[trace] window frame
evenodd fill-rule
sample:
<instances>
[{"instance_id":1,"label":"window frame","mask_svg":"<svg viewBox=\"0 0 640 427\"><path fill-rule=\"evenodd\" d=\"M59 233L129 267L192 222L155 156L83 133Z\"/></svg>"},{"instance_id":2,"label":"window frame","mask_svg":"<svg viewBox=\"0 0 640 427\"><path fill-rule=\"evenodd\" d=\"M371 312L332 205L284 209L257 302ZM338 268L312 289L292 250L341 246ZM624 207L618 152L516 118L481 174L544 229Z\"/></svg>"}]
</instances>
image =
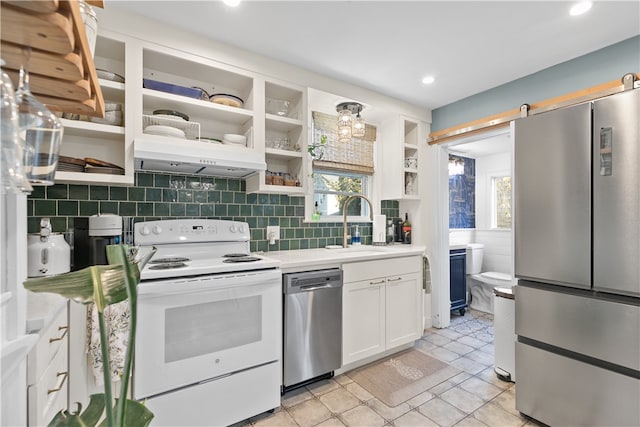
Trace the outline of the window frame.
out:
<instances>
[{"instance_id":1,"label":"window frame","mask_svg":"<svg viewBox=\"0 0 640 427\"><path fill-rule=\"evenodd\" d=\"M306 197L305 210L305 222L317 222L334 223L343 221L343 216L331 215L321 215L320 220L312 220L312 215L315 208L315 198L316 192L313 174L319 173L340 176L353 176L362 178L363 191L360 193L336 192L332 191L322 191L318 194L327 194L344 195L359 194L368 198L375 207L372 197L373 181L373 176L366 174L356 172L340 171L315 168L312 167L312 175L310 178L310 194ZM354 216L350 215L346 218L348 222L371 222L370 213L370 208L366 202L363 202L364 210L364 215Z\"/></svg>"},{"instance_id":2,"label":"window frame","mask_svg":"<svg viewBox=\"0 0 640 427\"><path fill-rule=\"evenodd\" d=\"M505 227L498 227L498 217L497 219L498 212L497 201L497 180L504 178L508 178L512 181L512 177L510 173L506 172L502 173L496 173L490 175L491 192L490 203L491 201L490 208L491 219L490 228L496 230L511 230L513 227L513 214L511 217L512 219L511 226L507 228ZM513 192L511 191L509 195L510 207L511 212L513 212Z\"/></svg>"}]
</instances>

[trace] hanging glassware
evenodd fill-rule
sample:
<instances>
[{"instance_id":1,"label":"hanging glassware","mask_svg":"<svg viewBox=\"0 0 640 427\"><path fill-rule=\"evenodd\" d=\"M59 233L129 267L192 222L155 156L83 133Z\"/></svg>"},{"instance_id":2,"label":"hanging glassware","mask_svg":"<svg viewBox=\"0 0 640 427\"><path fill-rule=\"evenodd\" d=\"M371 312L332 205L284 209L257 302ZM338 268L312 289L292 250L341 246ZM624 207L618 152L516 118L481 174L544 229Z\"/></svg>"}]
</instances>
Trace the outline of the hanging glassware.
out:
<instances>
[{"instance_id":1,"label":"hanging glassware","mask_svg":"<svg viewBox=\"0 0 640 427\"><path fill-rule=\"evenodd\" d=\"M18 109L20 136L24 142L24 163L27 177L32 184L47 185L53 185L63 131L63 123L30 93L28 67L30 52L30 48L23 48L23 59L20 71L18 88L15 96Z\"/></svg>"},{"instance_id":2,"label":"hanging glassware","mask_svg":"<svg viewBox=\"0 0 640 427\"><path fill-rule=\"evenodd\" d=\"M18 114L13 85L8 75L2 70L1 75L0 97L1 127L1 164L0 189L2 193L14 193L31 192L32 188L23 169L23 149L21 141L19 137L19 125ZM4 60L0 63L4 67Z\"/></svg>"}]
</instances>

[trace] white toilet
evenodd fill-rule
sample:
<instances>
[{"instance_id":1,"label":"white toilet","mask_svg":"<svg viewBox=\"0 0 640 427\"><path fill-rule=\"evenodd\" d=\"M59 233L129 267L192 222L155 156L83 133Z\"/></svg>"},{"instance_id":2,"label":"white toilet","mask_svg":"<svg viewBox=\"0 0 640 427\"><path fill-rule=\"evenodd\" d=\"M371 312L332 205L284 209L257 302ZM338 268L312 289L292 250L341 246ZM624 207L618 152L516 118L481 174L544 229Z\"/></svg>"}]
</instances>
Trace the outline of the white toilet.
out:
<instances>
[{"instance_id":1,"label":"white toilet","mask_svg":"<svg viewBox=\"0 0 640 427\"><path fill-rule=\"evenodd\" d=\"M473 309L493 314L494 295L493 290L496 287L504 287L508 288L512 286L512 279L510 274L499 272L482 272L482 264L484 249L484 244L476 243L467 244L466 253L467 288L470 296L469 307Z\"/></svg>"}]
</instances>

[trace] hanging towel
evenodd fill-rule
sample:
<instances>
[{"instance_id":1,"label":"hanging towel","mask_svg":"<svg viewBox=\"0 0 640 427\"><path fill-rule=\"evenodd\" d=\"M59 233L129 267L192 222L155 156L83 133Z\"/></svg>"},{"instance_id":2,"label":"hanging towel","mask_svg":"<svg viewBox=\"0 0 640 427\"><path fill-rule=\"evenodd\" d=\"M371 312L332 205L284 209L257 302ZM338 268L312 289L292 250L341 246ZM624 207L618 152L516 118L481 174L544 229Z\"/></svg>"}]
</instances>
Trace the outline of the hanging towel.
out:
<instances>
[{"instance_id":1,"label":"hanging towel","mask_svg":"<svg viewBox=\"0 0 640 427\"><path fill-rule=\"evenodd\" d=\"M430 294L432 289L431 284L431 278L430 263L428 258L425 254L423 257L423 290L424 290L426 294Z\"/></svg>"},{"instance_id":2,"label":"hanging towel","mask_svg":"<svg viewBox=\"0 0 640 427\"><path fill-rule=\"evenodd\" d=\"M128 334L130 319L130 314L128 301L123 301L119 303L110 305L105 308L104 316L107 329L107 335L109 343L109 354L111 374L113 381L119 381L123 373L125 356L128 343ZM104 384L103 373L103 363L101 350L100 331L98 319L97 310L94 304L90 304L87 308L87 351L89 355L89 360L96 383L99 387Z\"/></svg>"}]
</instances>

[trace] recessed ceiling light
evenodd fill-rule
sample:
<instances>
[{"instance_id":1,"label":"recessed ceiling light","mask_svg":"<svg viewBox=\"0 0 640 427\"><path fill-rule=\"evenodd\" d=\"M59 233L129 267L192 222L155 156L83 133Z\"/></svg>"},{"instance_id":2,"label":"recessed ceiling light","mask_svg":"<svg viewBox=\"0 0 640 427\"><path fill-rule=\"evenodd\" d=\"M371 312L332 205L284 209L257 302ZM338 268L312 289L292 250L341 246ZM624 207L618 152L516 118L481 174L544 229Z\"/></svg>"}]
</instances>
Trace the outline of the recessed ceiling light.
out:
<instances>
[{"instance_id":1,"label":"recessed ceiling light","mask_svg":"<svg viewBox=\"0 0 640 427\"><path fill-rule=\"evenodd\" d=\"M570 10L570 15L572 16L576 16L581 15L585 13L592 8L592 1L582 1L573 5Z\"/></svg>"},{"instance_id":2,"label":"recessed ceiling light","mask_svg":"<svg viewBox=\"0 0 640 427\"><path fill-rule=\"evenodd\" d=\"M423 78L422 81L423 84L430 84L434 83L435 79L433 76L427 76Z\"/></svg>"},{"instance_id":3,"label":"recessed ceiling light","mask_svg":"<svg viewBox=\"0 0 640 427\"><path fill-rule=\"evenodd\" d=\"M239 5L241 0L223 0L224 4L231 7L235 7Z\"/></svg>"}]
</instances>

